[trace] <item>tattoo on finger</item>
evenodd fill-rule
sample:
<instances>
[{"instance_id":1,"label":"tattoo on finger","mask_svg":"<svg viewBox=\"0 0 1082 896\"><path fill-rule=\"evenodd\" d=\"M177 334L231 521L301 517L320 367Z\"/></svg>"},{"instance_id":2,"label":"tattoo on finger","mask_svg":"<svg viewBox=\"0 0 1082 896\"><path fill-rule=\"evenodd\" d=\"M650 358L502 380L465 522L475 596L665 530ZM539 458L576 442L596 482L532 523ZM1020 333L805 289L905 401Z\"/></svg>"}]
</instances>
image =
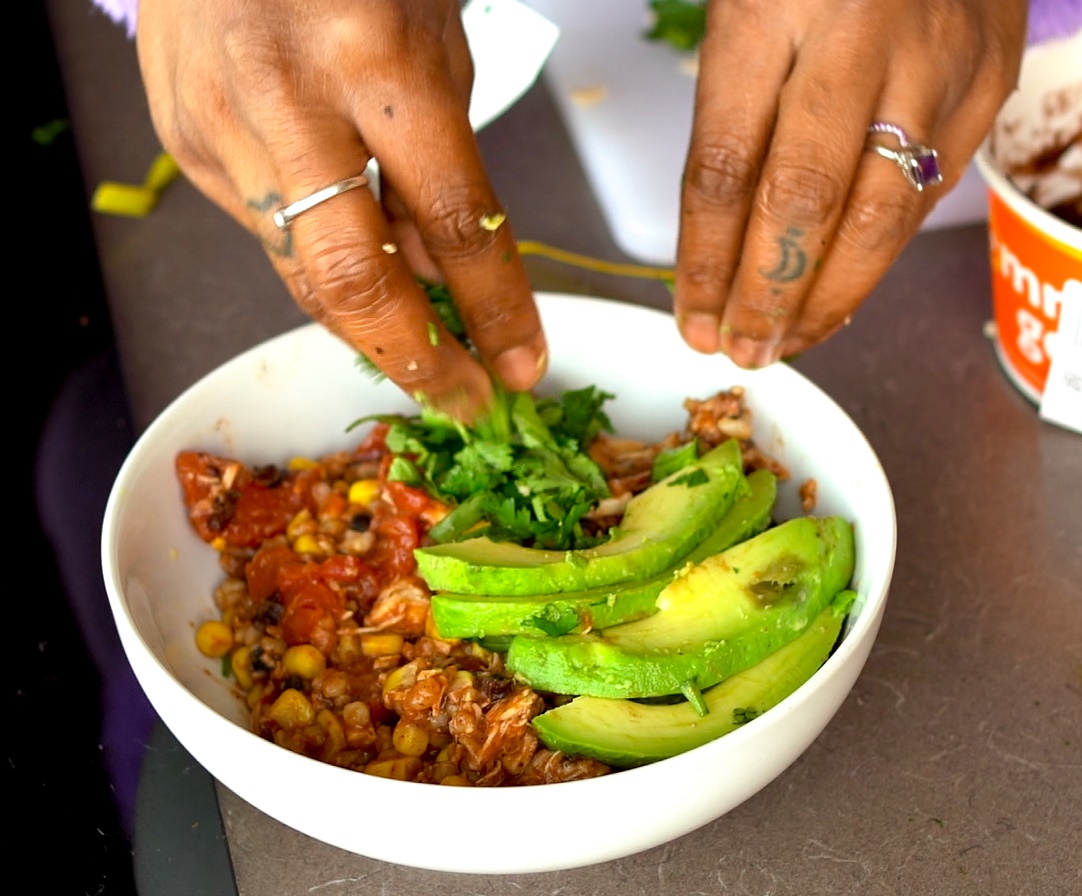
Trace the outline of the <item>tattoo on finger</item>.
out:
<instances>
[{"instance_id":1,"label":"tattoo on finger","mask_svg":"<svg viewBox=\"0 0 1082 896\"><path fill-rule=\"evenodd\" d=\"M779 283L788 283L796 280L803 276L807 268L807 255L801 243L802 239L805 235L803 230L791 226L777 240L779 255L776 265L771 269L759 268L759 274L769 280Z\"/></svg>"},{"instance_id":2,"label":"tattoo on finger","mask_svg":"<svg viewBox=\"0 0 1082 896\"><path fill-rule=\"evenodd\" d=\"M257 227L257 236L267 252L279 257L288 258L293 257L293 244L291 230L283 230L276 227L265 232L261 226L266 215L282 207L284 202L280 194L273 191L266 194L260 199L250 199L246 201L246 208L256 213Z\"/></svg>"}]
</instances>

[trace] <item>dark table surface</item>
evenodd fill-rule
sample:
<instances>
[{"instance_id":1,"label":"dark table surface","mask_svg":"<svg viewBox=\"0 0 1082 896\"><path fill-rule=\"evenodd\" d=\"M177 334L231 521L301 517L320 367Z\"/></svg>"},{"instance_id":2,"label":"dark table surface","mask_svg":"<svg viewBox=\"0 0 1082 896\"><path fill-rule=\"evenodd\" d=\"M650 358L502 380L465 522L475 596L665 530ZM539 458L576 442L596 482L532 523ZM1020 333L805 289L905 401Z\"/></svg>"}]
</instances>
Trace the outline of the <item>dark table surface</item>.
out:
<instances>
[{"instance_id":1,"label":"dark table surface","mask_svg":"<svg viewBox=\"0 0 1082 896\"><path fill-rule=\"evenodd\" d=\"M1082 891L1082 494L1082 437L1044 422L1001 372L985 330L990 311L987 235L981 225L922 233L914 240L845 332L794 362L796 367L835 398L863 429L882 461L895 492L899 524L898 562L882 631L856 687L826 731L782 777L725 817L669 845L602 866L529 876L446 875L384 864L315 842L263 815L210 778L160 724L149 746L139 794L135 847L136 874L143 896L174 893L307 894L315 892L413 894L720 894L1063 894ZM167 190L155 212L141 220L95 215L94 234L137 432L194 380L242 350L305 321L273 274L257 243L183 180ZM132 46L121 31L82 1L47 0L86 183L140 180L159 148L149 124ZM540 85L481 135L482 147L519 237L621 261L545 88ZM657 283L588 274L533 258L529 267L537 289L592 294L666 308L668 295Z\"/></svg>"}]
</instances>

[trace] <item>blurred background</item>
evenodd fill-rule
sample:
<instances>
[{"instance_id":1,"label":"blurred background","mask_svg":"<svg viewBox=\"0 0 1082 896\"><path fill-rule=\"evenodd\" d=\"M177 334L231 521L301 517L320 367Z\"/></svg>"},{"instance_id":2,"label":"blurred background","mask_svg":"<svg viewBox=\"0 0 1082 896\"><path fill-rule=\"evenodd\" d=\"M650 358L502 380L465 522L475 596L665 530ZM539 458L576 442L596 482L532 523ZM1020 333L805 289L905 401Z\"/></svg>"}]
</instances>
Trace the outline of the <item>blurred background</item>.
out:
<instances>
[{"instance_id":1,"label":"blurred background","mask_svg":"<svg viewBox=\"0 0 1082 896\"><path fill-rule=\"evenodd\" d=\"M71 462L58 472L54 463L43 471L53 508L71 508L72 529L83 548L97 541L98 531L86 521L96 521L113 455L131 436L112 350L112 333L90 227L89 192L81 179L44 4L22 4L19 15L27 15L30 52L17 54L30 65L29 77L17 77L16 165L13 169L16 195L24 195L13 223L28 239L25 250L15 253L9 277L21 286L11 305L18 310L8 349L11 406L30 409L27 426L15 417L17 507L29 518L29 569L12 576L7 606L14 611L15 673L7 691L8 771L15 835L6 852L16 864L24 858L33 862L33 874L49 892L72 894L134 894L129 838L102 760L100 676L60 575L54 546L39 519L34 470L43 433L59 396L86 402L102 429L85 441L65 440Z\"/></svg>"}]
</instances>

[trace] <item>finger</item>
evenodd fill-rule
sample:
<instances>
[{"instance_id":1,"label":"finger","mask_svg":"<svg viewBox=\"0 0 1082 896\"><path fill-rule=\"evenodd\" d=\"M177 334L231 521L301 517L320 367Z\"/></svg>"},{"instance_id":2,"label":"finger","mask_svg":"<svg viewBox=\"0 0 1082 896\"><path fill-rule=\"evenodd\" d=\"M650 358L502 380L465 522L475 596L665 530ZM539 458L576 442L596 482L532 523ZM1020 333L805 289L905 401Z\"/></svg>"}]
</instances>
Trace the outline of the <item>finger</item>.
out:
<instances>
[{"instance_id":1,"label":"finger","mask_svg":"<svg viewBox=\"0 0 1082 896\"><path fill-rule=\"evenodd\" d=\"M838 33L808 35L780 98L778 117L760 179L740 259L721 321L720 346L737 364L754 367L768 364L783 356L785 339L802 318L804 304L812 291L840 223L865 146L867 126L875 110L886 75L884 63L858 33L839 29Z\"/></svg>"},{"instance_id":2,"label":"finger","mask_svg":"<svg viewBox=\"0 0 1082 896\"><path fill-rule=\"evenodd\" d=\"M431 86L423 95L399 96L390 101L396 111L393 119L365 132L366 141L381 163L383 177L417 229L427 255L435 262L449 287L468 332L485 364L511 389L528 389L535 385L546 368L547 349L539 317L524 267L519 259L511 227L486 174L465 109L448 81L443 87ZM394 151L399 146L411 147L408 153Z\"/></svg>"},{"instance_id":3,"label":"finger","mask_svg":"<svg viewBox=\"0 0 1082 896\"><path fill-rule=\"evenodd\" d=\"M955 150L955 144L946 137L942 124L946 99L942 78L926 67L918 55L905 54L889 61L890 76L873 115L874 120L900 127L907 142L929 148L937 147L936 164L943 176L942 184L929 183L919 190L908 179L897 162L875 151L878 145L893 151L904 149L896 134L866 134L853 182L819 270L791 327L783 336L777 356L791 355L818 343L845 324L897 258L939 198L962 176L969 155Z\"/></svg>"},{"instance_id":4,"label":"finger","mask_svg":"<svg viewBox=\"0 0 1082 896\"><path fill-rule=\"evenodd\" d=\"M302 309L371 359L394 382L412 396L466 419L491 400L491 384L487 374L444 327L396 246L393 233L378 202L368 189L354 189L320 203L297 216L285 231L276 229L282 251L269 251L273 263ZM295 119L287 137L268 129L261 142L278 167L268 178L279 185L284 201L293 202L365 168L369 157L351 121L320 117ZM266 217L259 226L261 235L267 233Z\"/></svg>"},{"instance_id":5,"label":"finger","mask_svg":"<svg viewBox=\"0 0 1082 896\"><path fill-rule=\"evenodd\" d=\"M422 236L408 208L389 183L382 183L380 193L381 201L394 235L395 243L416 275L431 282L442 282L443 275L438 266L425 247ZM470 100L474 76L473 62L468 50L460 15L451 15L445 20L442 44L448 48L447 61L448 72L460 103L467 108ZM460 48L461 52L452 52L450 48Z\"/></svg>"},{"instance_id":6,"label":"finger","mask_svg":"<svg viewBox=\"0 0 1082 896\"><path fill-rule=\"evenodd\" d=\"M673 307L683 337L693 349L706 353L718 351L721 319L741 253L746 224L777 111L777 97L793 62L791 47L777 41L777 24L760 11L764 7L713 3L708 8L708 27L700 53L700 68L696 91L694 124L683 179Z\"/></svg>"}]
</instances>

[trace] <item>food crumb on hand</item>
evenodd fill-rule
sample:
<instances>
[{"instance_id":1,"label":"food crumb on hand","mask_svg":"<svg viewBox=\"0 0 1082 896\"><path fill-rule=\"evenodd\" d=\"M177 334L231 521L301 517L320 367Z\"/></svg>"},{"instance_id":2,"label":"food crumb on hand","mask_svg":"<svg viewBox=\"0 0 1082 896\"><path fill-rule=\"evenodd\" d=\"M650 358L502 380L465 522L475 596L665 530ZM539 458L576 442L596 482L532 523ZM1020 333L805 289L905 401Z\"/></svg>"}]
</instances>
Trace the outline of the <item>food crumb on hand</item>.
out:
<instances>
[{"instance_id":1,"label":"food crumb on hand","mask_svg":"<svg viewBox=\"0 0 1082 896\"><path fill-rule=\"evenodd\" d=\"M480 223L481 228L487 231L492 232L496 231L506 220L506 214L501 212L483 215L481 216Z\"/></svg>"}]
</instances>

